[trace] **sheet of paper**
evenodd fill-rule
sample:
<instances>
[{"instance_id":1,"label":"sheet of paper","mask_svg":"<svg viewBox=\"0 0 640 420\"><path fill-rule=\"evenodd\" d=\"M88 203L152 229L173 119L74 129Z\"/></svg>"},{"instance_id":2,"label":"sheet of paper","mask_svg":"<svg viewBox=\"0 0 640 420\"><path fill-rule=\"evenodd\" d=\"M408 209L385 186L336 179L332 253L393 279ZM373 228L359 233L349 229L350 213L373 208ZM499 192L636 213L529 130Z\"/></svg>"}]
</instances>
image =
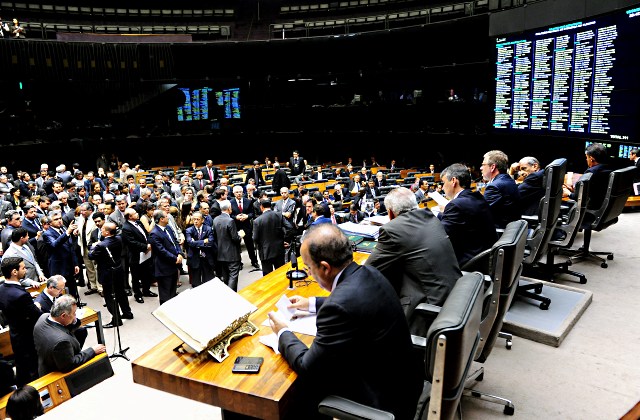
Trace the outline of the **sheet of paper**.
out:
<instances>
[{"instance_id":1,"label":"sheet of paper","mask_svg":"<svg viewBox=\"0 0 640 420\"><path fill-rule=\"evenodd\" d=\"M435 192L429 192L428 195L431 198L439 205L446 206L448 203L450 201L439 193L434 191Z\"/></svg>"},{"instance_id":2,"label":"sheet of paper","mask_svg":"<svg viewBox=\"0 0 640 420\"><path fill-rule=\"evenodd\" d=\"M299 333L308 335L315 336L317 332L316 321L316 314L312 314L307 312L301 311L296 311L295 317L288 321L288 326L291 331ZM268 317L261 325L264 326L270 326ZM279 312L275 312L281 315L283 315Z\"/></svg>"},{"instance_id":3,"label":"sheet of paper","mask_svg":"<svg viewBox=\"0 0 640 420\"><path fill-rule=\"evenodd\" d=\"M276 304L276 307L278 310L279 315L283 317L288 323L293 316L296 310L294 309L289 309L288 306L290 302L289 298L285 295L283 295Z\"/></svg>"},{"instance_id":4,"label":"sheet of paper","mask_svg":"<svg viewBox=\"0 0 640 420\"><path fill-rule=\"evenodd\" d=\"M277 334L273 333L268 335L263 335L259 337L259 342L271 348L276 354L280 354L278 350L278 339Z\"/></svg>"},{"instance_id":5,"label":"sheet of paper","mask_svg":"<svg viewBox=\"0 0 640 420\"><path fill-rule=\"evenodd\" d=\"M148 252L140 252L140 263L142 263L149 259L151 256L151 250L146 251Z\"/></svg>"}]
</instances>

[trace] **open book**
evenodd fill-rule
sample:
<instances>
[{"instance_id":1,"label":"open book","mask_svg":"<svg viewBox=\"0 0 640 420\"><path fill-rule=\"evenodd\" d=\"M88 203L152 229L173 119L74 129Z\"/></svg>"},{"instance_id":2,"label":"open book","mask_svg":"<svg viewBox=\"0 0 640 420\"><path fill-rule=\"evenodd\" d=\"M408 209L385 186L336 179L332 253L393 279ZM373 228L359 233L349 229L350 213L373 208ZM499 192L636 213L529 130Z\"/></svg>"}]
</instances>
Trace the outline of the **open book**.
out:
<instances>
[{"instance_id":1,"label":"open book","mask_svg":"<svg viewBox=\"0 0 640 420\"><path fill-rule=\"evenodd\" d=\"M198 287L186 290L160 306L152 314L187 345L198 353L206 351L219 361L224 360L228 355L226 349L232 339L242 335L253 335L258 329L248 321L249 316L258 308L235 292L218 279L214 278Z\"/></svg>"}]
</instances>

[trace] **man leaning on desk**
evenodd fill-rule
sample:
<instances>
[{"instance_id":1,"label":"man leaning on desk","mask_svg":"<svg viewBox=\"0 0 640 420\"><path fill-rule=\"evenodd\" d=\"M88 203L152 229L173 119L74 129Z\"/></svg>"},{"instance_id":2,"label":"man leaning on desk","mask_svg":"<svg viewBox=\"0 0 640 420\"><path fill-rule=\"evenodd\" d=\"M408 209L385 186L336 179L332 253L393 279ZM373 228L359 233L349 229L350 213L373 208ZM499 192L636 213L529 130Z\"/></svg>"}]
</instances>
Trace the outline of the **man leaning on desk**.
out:
<instances>
[{"instance_id":1,"label":"man leaning on desk","mask_svg":"<svg viewBox=\"0 0 640 420\"><path fill-rule=\"evenodd\" d=\"M377 269L367 266L361 266L354 262L351 245L346 236L335 225L327 223L312 227L304 237L301 248L302 259L319 285L332 293L327 297L305 298L293 295L290 307L317 313L317 336L309 349L287 328L287 324L274 313L269 314L270 325L279 338L279 350L299 377L302 388L293 408L296 418L325 418L317 413L317 403L329 394L338 395L366 405L393 412L396 419L409 419L413 417L422 385L420 362L413 353L409 330L397 296L391 285Z\"/></svg>"}]
</instances>

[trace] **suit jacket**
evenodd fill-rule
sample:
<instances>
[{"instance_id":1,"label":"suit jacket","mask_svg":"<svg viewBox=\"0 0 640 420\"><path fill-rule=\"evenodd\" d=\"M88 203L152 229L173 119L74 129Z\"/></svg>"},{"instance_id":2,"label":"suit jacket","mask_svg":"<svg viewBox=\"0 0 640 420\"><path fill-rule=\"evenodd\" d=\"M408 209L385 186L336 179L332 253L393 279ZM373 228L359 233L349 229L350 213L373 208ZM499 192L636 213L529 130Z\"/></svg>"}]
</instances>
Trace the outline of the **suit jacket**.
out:
<instances>
[{"instance_id":1,"label":"suit jacket","mask_svg":"<svg viewBox=\"0 0 640 420\"><path fill-rule=\"evenodd\" d=\"M286 200L286 205L284 198L275 202L274 211L282 217L283 227L287 230L295 229L293 216L296 206L295 200L291 199ZM284 217L282 213L289 212L293 215L289 218Z\"/></svg>"},{"instance_id":2,"label":"suit jacket","mask_svg":"<svg viewBox=\"0 0 640 420\"><path fill-rule=\"evenodd\" d=\"M240 212L237 201L234 196L234 198L230 199L231 207L232 211L231 216L235 221L237 230L244 230L245 233L251 237L253 228L252 223L255 217L253 207L250 199L242 198L242 212ZM244 221L239 221L236 217L241 213L245 214L249 217Z\"/></svg>"},{"instance_id":3,"label":"suit jacket","mask_svg":"<svg viewBox=\"0 0 640 420\"><path fill-rule=\"evenodd\" d=\"M414 193L416 198L417 202L420 203L428 198L427 192L423 191L421 188L417 188L419 189Z\"/></svg>"},{"instance_id":4,"label":"suit jacket","mask_svg":"<svg viewBox=\"0 0 640 420\"><path fill-rule=\"evenodd\" d=\"M149 242L152 246L152 251L154 258L154 275L163 277L170 276L177 274L178 266L176 263L177 258L180 253L179 246L174 233L172 241L167 232L163 231L160 226L156 225L149 235Z\"/></svg>"},{"instance_id":5,"label":"suit jacket","mask_svg":"<svg viewBox=\"0 0 640 420\"><path fill-rule=\"evenodd\" d=\"M260 168L256 169L252 167L246 170L246 175L245 179L247 183L249 179L253 178L255 181L257 186L261 186L266 185L265 181L262 174L262 170Z\"/></svg>"},{"instance_id":6,"label":"suit jacket","mask_svg":"<svg viewBox=\"0 0 640 420\"><path fill-rule=\"evenodd\" d=\"M214 230L218 246L217 257L217 261L229 262L236 261L241 261L241 252L240 245L241 239L238 234L235 222L228 213L223 213L214 219Z\"/></svg>"},{"instance_id":7,"label":"suit jacket","mask_svg":"<svg viewBox=\"0 0 640 420\"><path fill-rule=\"evenodd\" d=\"M520 212L518 187L514 180L507 174L498 174L491 182L486 185L484 193L484 197L490 208L496 228L505 228L509 222L519 219L521 216Z\"/></svg>"},{"instance_id":8,"label":"suit jacket","mask_svg":"<svg viewBox=\"0 0 640 420\"><path fill-rule=\"evenodd\" d=\"M584 173L591 173L593 174L590 181L589 192L589 199L586 207L590 210L596 210L601 207L607 192L609 177L612 170L608 165L603 164L599 164L587 169ZM570 198L575 199L573 193Z\"/></svg>"},{"instance_id":9,"label":"suit jacket","mask_svg":"<svg viewBox=\"0 0 640 420\"><path fill-rule=\"evenodd\" d=\"M302 174L304 173L306 168L305 164L304 159L302 156L298 156L298 158L297 165L294 161L294 159L292 156L289 160L289 167L291 171L291 175L297 175Z\"/></svg>"},{"instance_id":10,"label":"suit jacket","mask_svg":"<svg viewBox=\"0 0 640 420\"><path fill-rule=\"evenodd\" d=\"M201 228L202 230L200 236L198 233L197 228L193 225L186 229L185 234L187 246L187 265L196 269L200 268L202 260L206 260L210 266L214 266L216 261L217 243L213 228L203 224ZM208 240L206 244L204 243L204 239ZM202 251L204 255L200 255Z\"/></svg>"},{"instance_id":11,"label":"suit jacket","mask_svg":"<svg viewBox=\"0 0 640 420\"><path fill-rule=\"evenodd\" d=\"M291 184L290 180L284 169L280 168L280 169L276 170L273 177L272 182L272 189L277 193L279 193L281 188L284 187L290 188Z\"/></svg>"},{"instance_id":12,"label":"suit jacket","mask_svg":"<svg viewBox=\"0 0 640 420\"><path fill-rule=\"evenodd\" d=\"M544 176L544 170L540 170L526 176L521 184L518 185L518 189L520 198L520 215L537 215L539 209L540 199L544 197L545 193L545 189L543 184Z\"/></svg>"},{"instance_id":13,"label":"suit jacket","mask_svg":"<svg viewBox=\"0 0 640 420\"><path fill-rule=\"evenodd\" d=\"M111 284L118 276L124 276L124 273L121 261L122 241L119 236L108 236L94 245L89 252L89 259L93 260L97 263L98 281L102 284Z\"/></svg>"},{"instance_id":14,"label":"suit jacket","mask_svg":"<svg viewBox=\"0 0 640 420\"><path fill-rule=\"evenodd\" d=\"M426 303L441 306L461 274L454 250L441 223L430 210L417 209L401 214L380 228L377 246L365 263L374 267L382 272L396 290L413 334L425 336L429 326L423 317L418 315L414 317L414 310L419 303Z\"/></svg>"},{"instance_id":15,"label":"suit jacket","mask_svg":"<svg viewBox=\"0 0 640 420\"><path fill-rule=\"evenodd\" d=\"M139 223L142 232L130 221L126 221L123 226L121 236L128 253L128 260L130 264L139 264L141 252L146 252L148 247L148 241L145 228Z\"/></svg>"},{"instance_id":16,"label":"suit jacket","mask_svg":"<svg viewBox=\"0 0 640 420\"><path fill-rule=\"evenodd\" d=\"M309 349L291 331L283 332L279 340L279 350L292 368L307 383L313 384L313 392L305 393L306 398L320 399L330 394L342 396L363 404L393 412L396 419L412 419L422 385L419 360L413 353L409 332L396 294L386 279L375 269L352 262L344 269L335 288L327 298L316 298L317 320L317 335ZM309 410L317 410L317 406L313 400L309 405ZM299 418L311 417L300 412Z\"/></svg>"},{"instance_id":17,"label":"suit jacket","mask_svg":"<svg viewBox=\"0 0 640 420\"><path fill-rule=\"evenodd\" d=\"M39 231L42 230L38 224L37 224L35 219L32 221L25 217L22 221L22 227L26 229L29 235L31 245L35 247L35 239Z\"/></svg>"},{"instance_id":18,"label":"suit jacket","mask_svg":"<svg viewBox=\"0 0 640 420\"><path fill-rule=\"evenodd\" d=\"M33 332L35 345L38 355L38 371L40 375L44 375L50 372L58 371L64 373L72 370L86 362L95 356L95 351L90 347L81 351L81 345L72 333L65 327L49 319L49 314L42 314L36 323Z\"/></svg>"},{"instance_id":19,"label":"suit jacket","mask_svg":"<svg viewBox=\"0 0 640 420\"><path fill-rule=\"evenodd\" d=\"M497 239L495 227L488 204L480 192L474 192L469 189L464 189L454 199L449 202L438 216L453 246L459 265L463 266L466 262L483 251L492 247Z\"/></svg>"},{"instance_id":20,"label":"suit jacket","mask_svg":"<svg viewBox=\"0 0 640 420\"><path fill-rule=\"evenodd\" d=\"M53 300L46 294L42 291L33 301L40 304L40 308L43 313L50 313L53 304Z\"/></svg>"},{"instance_id":21,"label":"suit jacket","mask_svg":"<svg viewBox=\"0 0 640 420\"><path fill-rule=\"evenodd\" d=\"M66 278L73 280L74 276L74 267L79 265L78 264L74 247L75 237L67 235L66 230L62 230L62 234L58 233L54 228L49 228L42 234L49 253L48 267L50 275L60 274Z\"/></svg>"},{"instance_id":22,"label":"suit jacket","mask_svg":"<svg viewBox=\"0 0 640 420\"><path fill-rule=\"evenodd\" d=\"M350 212L349 213L348 217L348 221L354 223L360 223L365 217L365 213L359 210L357 210L355 215Z\"/></svg>"},{"instance_id":23,"label":"suit jacket","mask_svg":"<svg viewBox=\"0 0 640 420\"><path fill-rule=\"evenodd\" d=\"M7 320L10 330L10 339L13 350L15 354L21 353L25 355L31 355L36 358L35 346L33 340L33 329L36 322L42 313L35 304L30 294L21 285L4 283L0 285L0 308Z\"/></svg>"},{"instance_id":24,"label":"suit jacket","mask_svg":"<svg viewBox=\"0 0 640 420\"><path fill-rule=\"evenodd\" d=\"M254 220L253 233L253 239L258 252L259 257L261 261L283 257L285 253L284 246L284 232L282 222L282 217L272 210L264 213Z\"/></svg>"},{"instance_id":25,"label":"suit jacket","mask_svg":"<svg viewBox=\"0 0 640 420\"><path fill-rule=\"evenodd\" d=\"M2 245L2 250L7 250L12 242L11 237L12 233L15 228L12 226L8 225L4 227L0 233L0 241Z\"/></svg>"},{"instance_id":26,"label":"suit jacket","mask_svg":"<svg viewBox=\"0 0 640 420\"><path fill-rule=\"evenodd\" d=\"M204 167L199 170L203 173L203 179L209 182L210 183L217 184L219 180L219 176L217 167L211 167L212 171L213 179L210 179L208 169L205 165Z\"/></svg>"},{"instance_id":27,"label":"suit jacket","mask_svg":"<svg viewBox=\"0 0 640 420\"><path fill-rule=\"evenodd\" d=\"M84 255L83 242L83 230L84 232L84 240L89 248L90 247L91 241L91 235L93 231L97 229L94 221L90 216L86 221L84 217L78 217L77 219L78 233L79 231L78 240L78 245L85 259L88 255ZM86 223L86 229L84 228Z\"/></svg>"},{"instance_id":28,"label":"suit jacket","mask_svg":"<svg viewBox=\"0 0 640 420\"><path fill-rule=\"evenodd\" d=\"M2 258L9 257L22 257L25 265L26 271L25 279L20 283L25 285L25 280L29 280L39 282L39 276L44 274L38 263L35 250L29 244L25 245L30 252L30 254L21 248L12 243L4 253ZM32 284L28 284L25 286L29 286Z\"/></svg>"},{"instance_id":29,"label":"suit jacket","mask_svg":"<svg viewBox=\"0 0 640 420\"><path fill-rule=\"evenodd\" d=\"M205 178L199 179L196 178L192 181L191 185L195 190L196 192L202 190L204 190L204 187L209 183Z\"/></svg>"}]
</instances>

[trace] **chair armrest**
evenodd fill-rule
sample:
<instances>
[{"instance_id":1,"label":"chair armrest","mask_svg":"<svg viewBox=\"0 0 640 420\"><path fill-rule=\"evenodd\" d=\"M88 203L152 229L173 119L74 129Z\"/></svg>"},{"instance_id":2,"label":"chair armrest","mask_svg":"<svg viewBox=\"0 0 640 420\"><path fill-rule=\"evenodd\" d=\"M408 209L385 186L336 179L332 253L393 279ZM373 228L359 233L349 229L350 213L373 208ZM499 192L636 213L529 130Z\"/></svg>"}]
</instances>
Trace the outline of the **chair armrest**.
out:
<instances>
[{"instance_id":1,"label":"chair armrest","mask_svg":"<svg viewBox=\"0 0 640 420\"><path fill-rule=\"evenodd\" d=\"M348 399L333 395L329 395L319 403L318 408L319 413L330 416L337 419L344 420L394 420L395 416L391 413L363 405Z\"/></svg>"},{"instance_id":2,"label":"chair armrest","mask_svg":"<svg viewBox=\"0 0 640 420\"><path fill-rule=\"evenodd\" d=\"M528 228L533 228L537 226L540 222L539 221L539 217L536 215L523 215L522 214L521 219L526 221L528 224Z\"/></svg>"},{"instance_id":3,"label":"chair armrest","mask_svg":"<svg viewBox=\"0 0 640 420\"><path fill-rule=\"evenodd\" d=\"M415 310L423 312L427 314L432 314L436 315L440 312L442 308L439 306L425 303L421 303L417 305Z\"/></svg>"},{"instance_id":4,"label":"chair armrest","mask_svg":"<svg viewBox=\"0 0 640 420\"><path fill-rule=\"evenodd\" d=\"M468 271L466 272L479 271L485 274L488 270L489 266L489 257L491 254L491 249L488 249L478 254L469 260L461 267L461 271Z\"/></svg>"}]
</instances>

